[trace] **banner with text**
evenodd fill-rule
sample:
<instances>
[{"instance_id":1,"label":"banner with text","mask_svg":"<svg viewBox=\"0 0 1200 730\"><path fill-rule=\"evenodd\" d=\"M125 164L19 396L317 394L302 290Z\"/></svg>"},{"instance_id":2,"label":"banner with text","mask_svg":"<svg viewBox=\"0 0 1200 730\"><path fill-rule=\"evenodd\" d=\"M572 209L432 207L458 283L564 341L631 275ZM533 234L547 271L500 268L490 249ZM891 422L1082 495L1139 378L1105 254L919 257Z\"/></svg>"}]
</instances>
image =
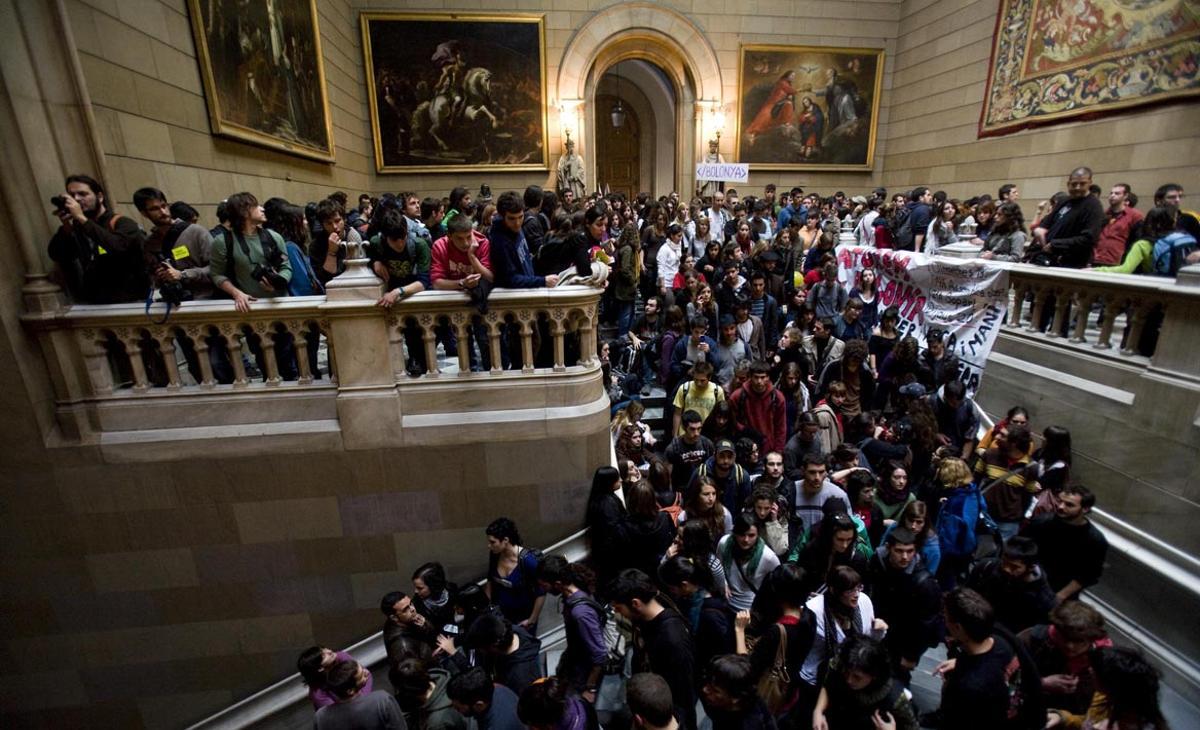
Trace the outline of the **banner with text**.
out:
<instances>
[{"instance_id":1,"label":"banner with text","mask_svg":"<svg viewBox=\"0 0 1200 730\"><path fill-rule=\"evenodd\" d=\"M862 269L871 268L876 271L879 313L894 305L899 311L898 329L901 337L913 335L925 349L927 330L940 329L947 333L947 351L956 353L962 364L961 378L971 392L977 391L986 362L1006 313L1008 298L1008 270L989 261L935 258L916 253L845 245L837 248L840 281L848 290L857 286Z\"/></svg>"},{"instance_id":2,"label":"banner with text","mask_svg":"<svg viewBox=\"0 0 1200 730\"><path fill-rule=\"evenodd\" d=\"M696 180L701 181L731 182L746 183L749 177L749 163L697 163L695 174Z\"/></svg>"}]
</instances>

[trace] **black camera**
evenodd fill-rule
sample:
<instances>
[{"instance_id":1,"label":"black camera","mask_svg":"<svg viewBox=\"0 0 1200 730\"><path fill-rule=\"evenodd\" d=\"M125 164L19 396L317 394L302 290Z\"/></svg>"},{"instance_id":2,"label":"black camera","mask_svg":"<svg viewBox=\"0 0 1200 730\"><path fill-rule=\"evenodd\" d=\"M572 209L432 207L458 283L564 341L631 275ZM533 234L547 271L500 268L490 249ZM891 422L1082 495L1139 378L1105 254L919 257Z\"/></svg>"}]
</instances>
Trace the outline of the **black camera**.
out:
<instances>
[{"instance_id":1,"label":"black camera","mask_svg":"<svg viewBox=\"0 0 1200 730\"><path fill-rule=\"evenodd\" d=\"M180 281L166 281L159 284L159 290L162 300L174 306L178 306L185 301L189 301L193 299L193 293L184 287ZM159 268L171 261L159 251L156 255Z\"/></svg>"},{"instance_id":2,"label":"black camera","mask_svg":"<svg viewBox=\"0 0 1200 730\"><path fill-rule=\"evenodd\" d=\"M264 279L277 291L286 291L288 286L288 282L286 278L281 275L276 268L261 263L257 263L251 273L251 277L256 281L260 281Z\"/></svg>"},{"instance_id":3,"label":"black camera","mask_svg":"<svg viewBox=\"0 0 1200 730\"><path fill-rule=\"evenodd\" d=\"M65 211L66 207L66 197L62 195L51 196L50 201L57 211Z\"/></svg>"}]
</instances>

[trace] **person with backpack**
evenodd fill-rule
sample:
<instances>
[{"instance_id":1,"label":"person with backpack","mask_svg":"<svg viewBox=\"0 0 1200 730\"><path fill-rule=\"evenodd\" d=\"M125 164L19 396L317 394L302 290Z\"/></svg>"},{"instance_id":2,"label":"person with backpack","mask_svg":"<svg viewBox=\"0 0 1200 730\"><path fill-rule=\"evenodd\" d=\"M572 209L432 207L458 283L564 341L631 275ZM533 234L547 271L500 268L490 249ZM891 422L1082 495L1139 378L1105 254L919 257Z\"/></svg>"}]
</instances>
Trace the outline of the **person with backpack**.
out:
<instances>
[{"instance_id":1,"label":"person with backpack","mask_svg":"<svg viewBox=\"0 0 1200 730\"><path fill-rule=\"evenodd\" d=\"M537 578L542 589L560 598L567 646L554 673L590 702L595 702L595 696L610 659L605 637L606 624L609 620L607 609L594 599L588 589L596 578L590 569L579 563L570 563L560 555L543 557L538 566Z\"/></svg>"},{"instance_id":2,"label":"person with backpack","mask_svg":"<svg viewBox=\"0 0 1200 730\"><path fill-rule=\"evenodd\" d=\"M486 529L487 545L489 553L488 579L485 587L488 597L496 604L507 619L536 637L536 628L546 596L537 584L536 575L539 556L537 551L523 547L517 527L513 521L503 516L492 521Z\"/></svg>"},{"instance_id":3,"label":"person with backpack","mask_svg":"<svg viewBox=\"0 0 1200 730\"><path fill-rule=\"evenodd\" d=\"M710 479L715 483L722 495L722 503L726 511L733 516L740 513L750 493L750 479L744 468L736 462L736 450L732 441L722 438L714 445L714 454L697 467L691 479L693 485L706 478Z\"/></svg>"},{"instance_id":4,"label":"person with backpack","mask_svg":"<svg viewBox=\"0 0 1200 730\"><path fill-rule=\"evenodd\" d=\"M145 235L135 220L116 213L110 208L103 188L98 181L87 175L76 174L65 178L65 193L51 198L56 207L55 214L62 224L49 243L48 255L60 268L69 292L76 301L92 304L102 304L143 301L148 290L142 251Z\"/></svg>"},{"instance_id":5,"label":"person with backpack","mask_svg":"<svg viewBox=\"0 0 1200 730\"><path fill-rule=\"evenodd\" d=\"M935 481L939 488L932 496L937 505L935 523L942 557L938 577L943 587L949 589L955 585L960 574L965 573L971 562L978 544L978 526L981 521L990 522L984 500L967 464L961 459L949 456L942 459L937 469Z\"/></svg>"},{"instance_id":6,"label":"person with backpack","mask_svg":"<svg viewBox=\"0 0 1200 730\"><path fill-rule=\"evenodd\" d=\"M769 364L760 360L756 360L750 364L750 380L730 395L729 400L738 429L742 431L751 431L762 436L762 451L782 451L787 443L786 397L771 382Z\"/></svg>"},{"instance_id":7,"label":"person with backpack","mask_svg":"<svg viewBox=\"0 0 1200 730\"><path fill-rule=\"evenodd\" d=\"M208 230L196 224L190 224L172 216L164 192L147 186L136 191L133 196L134 206L151 223L152 228L143 245L144 260L153 284L161 289L176 285L187 293L190 299L211 299L213 288L208 266L212 245L212 237Z\"/></svg>"},{"instance_id":8,"label":"person with backpack","mask_svg":"<svg viewBox=\"0 0 1200 730\"><path fill-rule=\"evenodd\" d=\"M1163 276L1175 276L1180 268L1184 265L1189 254L1197 250L1197 240L1186 232L1176 230L1174 211L1164 206L1157 206L1147 213L1140 229L1141 234L1126 254L1124 259L1119 265L1094 267L1094 271L1105 273L1144 274Z\"/></svg>"},{"instance_id":9,"label":"person with backpack","mask_svg":"<svg viewBox=\"0 0 1200 730\"><path fill-rule=\"evenodd\" d=\"M927 187L919 186L911 191L908 202L903 209L898 210L892 221L892 245L894 249L906 251L924 251L924 243L932 217L933 192Z\"/></svg>"},{"instance_id":10,"label":"person with backpack","mask_svg":"<svg viewBox=\"0 0 1200 730\"><path fill-rule=\"evenodd\" d=\"M285 253L285 242L279 234L262 227L266 220L264 209L253 194L245 192L230 196L226 202L231 228L229 232L214 239L211 254L210 273L214 286L233 299L237 312L244 313L251 311L251 303L261 298L271 298L288 295L287 288L293 273L290 262Z\"/></svg>"},{"instance_id":11,"label":"person with backpack","mask_svg":"<svg viewBox=\"0 0 1200 730\"><path fill-rule=\"evenodd\" d=\"M694 364L689 372L691 379L682 383L675 393L673 401L673 436L682 436L682 414L690 410L695 412L705 419L717 404L725 400L725 393L721 385L713 382L714 370L713 364L704 360Z\"/></svg>"}]
</instances>

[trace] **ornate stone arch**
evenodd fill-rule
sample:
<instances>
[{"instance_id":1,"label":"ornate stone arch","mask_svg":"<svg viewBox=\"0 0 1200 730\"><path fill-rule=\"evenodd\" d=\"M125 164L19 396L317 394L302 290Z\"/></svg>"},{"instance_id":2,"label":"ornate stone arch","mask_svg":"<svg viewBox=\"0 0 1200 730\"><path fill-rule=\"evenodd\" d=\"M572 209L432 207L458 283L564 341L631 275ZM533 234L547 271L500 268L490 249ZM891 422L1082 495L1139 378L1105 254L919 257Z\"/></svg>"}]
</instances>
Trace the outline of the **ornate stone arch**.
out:
<instances>
[{"instance_id":1,"label":"ornate stone arch","mask_svg":"<svg viewBox=\"0 0 1200 730\"><path fill-rule=\"evenodd\" d=\"M561 102L580 105L584 113L579 115L581 153L585 158L585 177L589 189L595 182L594 131L586 124L599 79L607 69L623 60L640 59L654 63L671 78L676 87L678 117L675 124L677 189L686 197L693 188L694 162L703 156L703 110L724 104L722 76L715 51L701 31L689 18L673 10L641 1L612 6L593 15L569 40L559 66L555 89Z\"/></svg>"}]
</instances>

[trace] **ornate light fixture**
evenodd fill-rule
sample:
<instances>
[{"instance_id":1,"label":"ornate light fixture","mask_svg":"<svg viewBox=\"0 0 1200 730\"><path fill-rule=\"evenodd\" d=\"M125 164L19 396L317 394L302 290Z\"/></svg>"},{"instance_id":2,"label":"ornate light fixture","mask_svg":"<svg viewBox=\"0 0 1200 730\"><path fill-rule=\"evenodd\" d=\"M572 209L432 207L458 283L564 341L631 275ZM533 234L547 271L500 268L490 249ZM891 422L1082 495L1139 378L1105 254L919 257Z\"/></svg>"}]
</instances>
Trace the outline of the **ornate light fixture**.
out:
<instances>
[{"instance_id":1,"label":"ornate light fixture","mask_svg":"<svg viewBox=\"0 0 1200 730\"><path fill-rule=\"evenodd\" d=\"M623 127L626 118L626 114L623 108L620 96L620 77L618 68L614 65L613 70L616 77L616 92L617 100L610 113L612 124L614 128L619 128Z\"/></svg>"}]
</instances>

